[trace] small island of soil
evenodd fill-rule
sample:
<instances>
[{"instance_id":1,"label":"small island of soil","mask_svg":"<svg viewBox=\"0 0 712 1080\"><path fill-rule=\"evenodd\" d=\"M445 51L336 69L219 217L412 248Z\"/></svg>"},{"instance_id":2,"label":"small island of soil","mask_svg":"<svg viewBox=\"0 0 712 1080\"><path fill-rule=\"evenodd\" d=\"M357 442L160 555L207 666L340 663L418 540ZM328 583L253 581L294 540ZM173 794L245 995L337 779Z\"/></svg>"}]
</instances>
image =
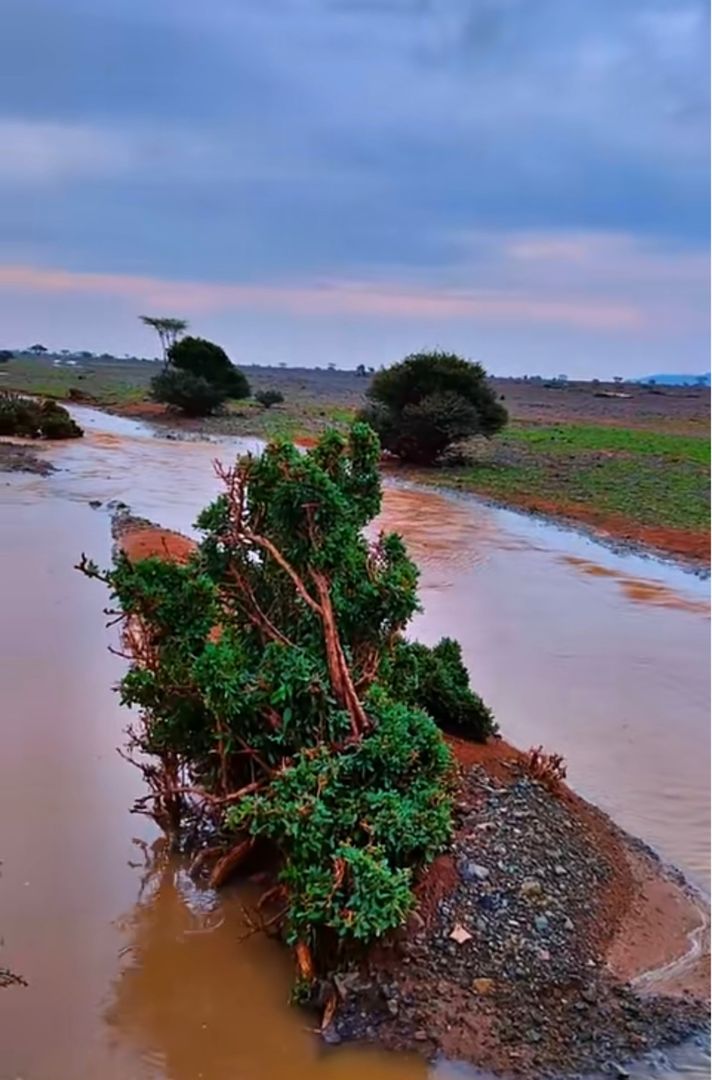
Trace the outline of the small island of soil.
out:
<instances>
[{"instance_id":1,"label":"small island of soil","mask_svg":"<svg viewBox=\"0 0 712 1080\"><path fill-rule=\"evenodd\" d=\"M322 1034L329 1043L356 1040L468 1062L484 1070L506 1075L547 1076L604 1070L625 1078L625 1063L655 1049L678 1043L704 1032L709 1016L709 922L707 905L675 869L667 867L643 844L622 831L604 814L560 783L553 791L530 775L525 754L498 737L480 745L450 738L459 773L454 839L448 852L436 858L417 886L418 903L402 933L375 948L360 968L335 976L339 1004ZM195 545L187 537L125 514L114 519L114 535L122 550L132 559L155 555L184 562Z\"/></svg>"},{"instance_id":2,"label":"small island of soil","mask_svg":"<svg viewBox=\"0 0 712 1080\"><path fill-rule=\"evenodd\" d=\"M436 860L418 886L419 904L399 939L374 951L365 968L342 981L342 1004L326 1038L375 1040L384 1046L469 1062L485 1070L503 1074L547 1075L606 1070L624 1074L623 1064L657 1047L678 1043L703 1030L709 1015L708 914L704 902L675 870L664 867L651 851L616 827L607 816L563 786L554 793L528 775L525 756L499 738L483 746L450 740L460 768L456 837L450 851Z\"/></svg>"}]
</instances>

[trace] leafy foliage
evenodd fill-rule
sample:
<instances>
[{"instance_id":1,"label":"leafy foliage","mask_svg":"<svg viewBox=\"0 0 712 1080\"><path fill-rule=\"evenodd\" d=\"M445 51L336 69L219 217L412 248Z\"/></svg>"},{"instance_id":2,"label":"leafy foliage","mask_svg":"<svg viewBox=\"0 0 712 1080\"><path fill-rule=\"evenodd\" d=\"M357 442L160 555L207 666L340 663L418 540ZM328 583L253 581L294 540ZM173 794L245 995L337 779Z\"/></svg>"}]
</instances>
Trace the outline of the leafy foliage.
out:
<instances>
[{"instance_id":1,"label":"leafy foliage","mask_svg":"<svg viewBox=\"0 0 712 1080\"><path fill-rule=\"evenodd\" d=\"M151 393L154 400L180 408L188 416L205 416L210 414L225 401L228 395L224 388L188 371L173 369L169 367L151 380Z\"/></svg>"},{"instance_id":2,"label":"leafy foliage","mask_svg":"<svg viewBox=\"0 0 712 1080\"><path fill-rule=\"evenodd\" d=\"M244 374L232 364L226 353L219 345L199 337L187 336L173 343L168 350L169 363L174 368L191 374L196 377L204 379L209 383L222 389L227 397L238 399L248 397L250 392L249 384Z\"/></svg>"},{"instance_id":3,"label":"leafy foliage","mask_svg":"<svg viewBox=\"0 0 712 1080\"><path fill-rule=\"evenodd\" d=\"M444 638L433 649L416 642L398 641L393 649L384 659L379 677L388 685L392 697L405 703L420 705L443 730L476 741L482 741L496 730L493 714L478 695L471 690L467 671L463 663L460 644L452 639Z\"/></svg>"},{"instance_id":4,"label":"leafy foliage","mask_svg":"<svg viewBox=\"0 0 712 1080\"><path fill-rule=\"evenodd\" d=\"M456 355L436 351L410 355L398 364L376 373L367 391L370 404L361 416L378 432L384 448L405 460L429 465L437 460L451 444L476 434L491 436L507 423L507 413L488 384L485 370L480 364L470 362Z\"/></svg>"},{"instance_id":5,"label":"leafy foliage","mask_svg":"<svg viewBox=\"0 0 712 1080\"><path fill-rule=\"evenodd\" d=\"M267 409L276 404L280 404L284 402L284 395L279 391L271 389L267 389L257 392L255 395L255 400Z\"/></svg>"},{"instance_id":6,"label":"leafy foliage","mask_svg":"<svg viewBox=\"0 0 712 1080\"><path fill-rule=\"evenodd\" d=\"M41 402L5 391L0 391L0 435L13 435L32 438L41 438L60 439L81 437L83 432L63 406L49 399Z\"/></svg>"},{"instance_id":7,"label":"leafy foliage","mask_svg":"<svg viewBox=\"0 0 712 1080\"><path fill-rule=\"evenodd\" d=\"M200 514L197 524L204 537L187 563L180 565L153 558L133 563L121 555L107 575L85 562L82 569L107 581L123 615L130 668L121 683L122 702L141 711L130 738L151 791L140 804L170 832L222 838L230 847L212 871L215 884L258 844L268 845L281 856L282 929L299 956L306 978L339 962L340 956L400 925L412 903L413 874L446 843L450 830L450 753L434 720L438 718L482 739L492 730L491 714L469 690L458 646L447 640L432 650L406 643L402 633L417 607L417 572L399 536L390 533L369 544L362 531L380 509L379 442L367 425L355 424L348 439L331 430L305 455L288 442L273 443L256 459L248 456L221 473L225 491Z\"/></svg>"}]
</instances>

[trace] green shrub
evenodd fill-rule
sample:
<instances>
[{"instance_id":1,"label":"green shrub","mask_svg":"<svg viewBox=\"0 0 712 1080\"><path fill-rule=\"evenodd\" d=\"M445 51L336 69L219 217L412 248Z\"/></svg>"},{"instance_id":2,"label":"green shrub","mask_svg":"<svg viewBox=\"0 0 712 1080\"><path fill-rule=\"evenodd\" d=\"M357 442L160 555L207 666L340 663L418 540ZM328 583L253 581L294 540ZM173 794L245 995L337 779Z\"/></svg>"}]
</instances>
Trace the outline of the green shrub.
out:
<instances>
[{"instance_id":1,"label":"green shrub","mask_svg":"<svg viewBox=\"0 0 712 1080\"><path fill-rule=\"evenodd\" d=\"M267 409L276 404L281 404L284 400L284 396L280 391L269 389L257 392L254 396L256 401Z\"/></svg>"},{"instance_id":2,"label":"green shrub","mask_svg":"<svg viewBox=\"0 0 712 1080\"><path fill-rule=\"evenodd\" d=\"M413 875L443 847L450 833L450 754L433 715L483 739L491 729L491 715L470 691L457 644L445 641L433 650L405 643L402 634L417 606L417 572L399 536L390 533L370 545L362 530L380 510L379 444L372 430L356 423L347 439L331 430L306 454L287 442L271 443L259 458L246 457L223 475L225 490L197 519L203 538L191 559L183 566L152 558L133 563L121 555L107 575L85 562L82 569L107 581L120 610L141 633L132 637L135 661L121 683L122 703L139 710L130 743L151 790L142 804L172 836L226 843L232 852L213 871L214 884L258 842L279 854L284 895L283 932L301 957L306 952L324 972L353 951L401 924L411 905Z\"/></svg>"},{"instance_id":3,"label":"green shrub","mask_svg":"<svg viewBox=\"0 0 712 1080\"><path fill-rule=\"evenodd\" d=\"M167 368L151 380L151 394L156 401L172 405L182 410L186 415L195 417L209 415L227 399L228 395L224 388L188 371Z\"/></svg>"},{"instance_id":4,"label":"green shrub","mask_svg":"<svg viewBox=\"0 0 712 1080\"><path fill-rule=\"evenodd\" d=\"M186 336L173 343L168 350L167 354L170 366L175 369L189 373L223 389L225 397L238 399L248 397L250 393L249 384L243 372L233 365L224 350L216 344L198 337Z\"/></svg>"},{"instance_id":5,"label":"green shrub","mask_svg":"<svg viewBox=\"0 0 712 1080\"><path fill-rule=\"evenodd\" d=\"M490 436L502 428L507 421L508 414L487 382L487 376L483 367L455 355L437 351L410 355L399 363L376 374L366 392L370 403L361 416L379 434L383 447L405 461L431 465L454 443L476 434Z\"/></svg>"},{"instance_id":6,"label":"green shrub","mask_svg":"<svg viewBox=\"0 0 712 1080\"><path fill-rule=\"evenodd\" d=\"M379 678L388 686L390 694L396 699L424 709L444 731L475 741L482 741L496 731L493 714L478 695L471 690L467 671L462 661L462 652L459 643L445 637L434 648L400 639L384 660Z\"/></svg>"},{"instance_id":7,"label":"green shrub","mask_svg":"<svg viewBox=\"0 0 712 1080\"><path fill-rule=\"evenodd\" d=\"M0 435L12 435L31 438L63 439L81 437L83 432L64 407L52 400L46 400L42 402L5 391L0 391Z\"/></svg>"}]
</instances>

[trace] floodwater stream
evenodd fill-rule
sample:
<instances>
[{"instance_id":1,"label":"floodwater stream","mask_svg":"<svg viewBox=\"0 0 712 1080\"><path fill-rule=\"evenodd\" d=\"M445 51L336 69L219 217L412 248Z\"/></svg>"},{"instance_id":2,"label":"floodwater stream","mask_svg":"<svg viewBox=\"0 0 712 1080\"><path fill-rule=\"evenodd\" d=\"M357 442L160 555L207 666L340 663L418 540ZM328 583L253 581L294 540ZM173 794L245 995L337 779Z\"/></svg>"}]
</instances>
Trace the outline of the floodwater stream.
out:
<instances>
[{"instance_id":1,"label":"floodwater stream","mask_svg":"<svg viewBox=\"0 0 712 1080\"><path fill-rule=\"evenodd\" d=\"M76 408L86 438L46 449L58 471L47 477L10 473L0 478L0 681L3 718L0 782L0 963L25 976L27 988L0 991L0 1080L438 1080L466 1074L447 1062L428 1069L420 1060L354 1048L324 1048L305 1027L305 1017L286 1005L292 972L286 951L258 935L240 941L246 930L240 889L228 889L218 897L193 885L179 862L167 858L152 824L127 812L140 787L140 776L115 753L127 720L112 689L124 664L106 650L113 633L104 629L102 589L71 569L82 551L106 566L111 553L109 500L124 500L133 512L184 532L218 488L210 463L249 448L248 440L175 441L133 421ZM422 608L411 633L430 643L446 633L461 640L474 686L493 707L505 736L522 747L541 743L566 755L571 783L707 890L709 886L709 607L707 583L671 564L612 552L580 534L482 503L388 480L380 526L401 532L420 567ZM688 1049L655 1074L661 1078L709 1076L709 1058Z\"/></svg>"}]
</instances>

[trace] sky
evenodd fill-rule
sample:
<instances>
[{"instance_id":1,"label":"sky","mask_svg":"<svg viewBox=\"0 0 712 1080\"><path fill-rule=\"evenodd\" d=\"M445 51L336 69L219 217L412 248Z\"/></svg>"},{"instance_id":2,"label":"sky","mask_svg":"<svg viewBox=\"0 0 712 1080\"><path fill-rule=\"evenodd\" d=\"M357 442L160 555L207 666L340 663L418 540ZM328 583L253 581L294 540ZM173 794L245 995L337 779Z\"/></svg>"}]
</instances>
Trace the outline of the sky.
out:
<instances>
[{"instance_id":1,"label":"sky","mask_svg":"<svg viewBox=\"0 0 712 1080\"><path fill-rule=\"evenodd\" d=\"M480 361L493 373L603 377L709 370L709 34L707 0L199 0L3 0L3 60L0 75L0 344L156 355L157 346L138 314L184 316L194 333L219 341L237 363L379 367L420 349L443 348Z\"/></svg>"}]
</instances>

